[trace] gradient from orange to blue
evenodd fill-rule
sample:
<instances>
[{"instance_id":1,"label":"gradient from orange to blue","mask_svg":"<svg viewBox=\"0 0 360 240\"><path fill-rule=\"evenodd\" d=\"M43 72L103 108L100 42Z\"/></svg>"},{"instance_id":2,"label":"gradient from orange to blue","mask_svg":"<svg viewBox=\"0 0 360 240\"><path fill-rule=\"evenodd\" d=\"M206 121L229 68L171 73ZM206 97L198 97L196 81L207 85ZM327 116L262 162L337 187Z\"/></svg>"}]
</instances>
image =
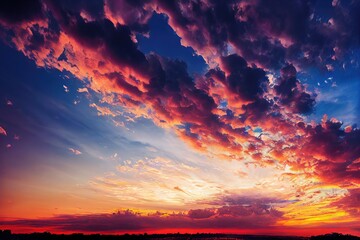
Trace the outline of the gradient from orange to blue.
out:
<instances>
[{"instance_id":1,"label":"gradient from orange to blue","mask_svg":"<svg viewBox=\"0 0 360 240\"><path fill-rule=\"evenodd\" d=\"M48 231L56 233L126 233L211 232L288 235L307 235L338 232L360 235L360 131L356 124L360 119L360 80L359 76L360 44L359 2L338 0L328 1L243 0L225 2L216 0L184 1L79 0L75 1L22 0L0 2L0 193L0 228L21 232Z\"/></svg>"}]
</instances>

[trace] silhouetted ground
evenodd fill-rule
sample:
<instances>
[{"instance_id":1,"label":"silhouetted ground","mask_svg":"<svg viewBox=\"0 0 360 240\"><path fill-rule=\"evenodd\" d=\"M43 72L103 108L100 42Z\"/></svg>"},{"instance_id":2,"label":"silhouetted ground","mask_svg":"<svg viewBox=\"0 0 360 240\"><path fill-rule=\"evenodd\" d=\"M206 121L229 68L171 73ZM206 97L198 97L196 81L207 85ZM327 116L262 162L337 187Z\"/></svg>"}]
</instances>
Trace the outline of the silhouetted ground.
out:
<instances>
[{"instance_id":1,"label":"silhouetted ground","mask_svg":"<svg viewBox=\"0 0 360 240\"><path fill-rule=\"evenodd\" d=\"M12 234L10 230L0 231L0 240L128 240L146 239L155 240L188 240L192 239L211 240L257 240L335 240L360 240L360 238L355 236L338 234L339 233L334 233L317 236L307 237L279 236L246 235L226 234L209 234L205 233L191 234L141 234L107 235L103 235L97 234L86 235L81 233L66 235L62 234L52 234L48 232L41 233L21 234Z\"/></svg>"},{"instance_id":2,"label":"silhouetted ground","mask_svg":"<svg viewBox=\"0 0 360 240\"><path fill-rule=\"evenodd\" d=\"M312 240L338 240L336 239L345 240L359 240L360 238L360 237L358 237L350 235L344 235L337 233L330 233L332 234L328 234L316 236L313 236L309 239Z\"/></svg>"}]
</instances>

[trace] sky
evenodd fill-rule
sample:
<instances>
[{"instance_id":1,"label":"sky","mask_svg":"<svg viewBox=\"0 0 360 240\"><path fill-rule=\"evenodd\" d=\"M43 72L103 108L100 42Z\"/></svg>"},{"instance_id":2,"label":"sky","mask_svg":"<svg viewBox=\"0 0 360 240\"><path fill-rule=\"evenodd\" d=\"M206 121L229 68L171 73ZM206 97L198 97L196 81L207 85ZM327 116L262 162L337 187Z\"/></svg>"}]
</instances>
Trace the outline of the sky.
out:
<instances>
[{"instance_id":1,"label":"sky","mask_svg":"<svg viewBox=\"0 0 360 240\"><path fill-rule=\"evenodd\" d=\"M360 121L360 29L360 2L340 0L326 1L274 0L235 0L231 1L201 0L164 1L160 0L79 0L75 1L35 0L0 1L0 228L22 233L38 231L49 231L55 233L132 233L203 232L290 235L307 235L338 232L360 235L360 131L357 125Z\"/></svg>"}]
</instances>

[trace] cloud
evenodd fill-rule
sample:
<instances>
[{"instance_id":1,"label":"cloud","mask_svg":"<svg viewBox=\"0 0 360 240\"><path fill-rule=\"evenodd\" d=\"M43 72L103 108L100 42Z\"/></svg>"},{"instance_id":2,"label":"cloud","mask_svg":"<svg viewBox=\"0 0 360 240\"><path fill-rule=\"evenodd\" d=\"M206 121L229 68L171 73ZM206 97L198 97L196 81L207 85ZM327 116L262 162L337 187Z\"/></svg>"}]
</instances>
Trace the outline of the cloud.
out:
<instances>
[{"instance_id":1,"label":"cloud","mask_svg":"<svg viewBox=\"0 0 360 240\"><path fill-rule=\"evenodd\" d=\"M64 90L67 94L69 91L69 90L67 86L65 85L63 85Z\"/></svg>"},{"instance_id":2,"label":"cloud","mask_svg":"<svg viewBox=\"0 0 360 240\"><path fill-rule=\"evenodd\" d=\"M181 38L182 45L192 47L211 65L218 63L219 58L227 54L230 46L232 52L238 53L248 61L267 68L277 69L289 62L305 67L312 65L316 65L323 69L348 55L351 46L359 47L359 33L354 30L358 25L356 12L360 6L355 2L348 4L341 3L334 6L318 6L311 1L287 1L279 0L270 5L265 0L255 1L234 1L226 3L208 0L206 1L182 1L171 3L164 1L157 1L154 7L157 12L164 13L169 17L169 24ZM330 16L329 20L320 18L320 8L328 8Z\"/></svg>"},{"instance_id":3,"label":"cloud","mask_svg":"<svg viewBox=\"0 0 360 240\"><path fill-rule=\"evenodd\" d=\"M77 91L80 93L89 93L88 89L86 88L79 88Z\"/></svg>"},{"instance_id":4,"label":"cloud","mask_svg":"<svg viewBox=\"0 0 360 240\"><path fill-rule=\"evenodd\" d=\"M83 153L78 150L73 148L72 148L67 149L74 154L76 155L80 155Z\"/></svg>"},{"instance_id":5,"label":"cloud","mask_svg":"<svg viewBox=\"0 0 360 240\"><path fill-rule=\"evenodd\" d=\"M221 58L221 68L225 71L226 75L226 84L229 90L239 95L240 99L241 99L245 102L249 101L253 101L261 97L265 90L264 87L266 86L267 78L264 70L257 68L252 68L248 66L246 61L241 57L235 54L234 54Z\"/></svg>"},{"instance_id":6,"label":"cloud","mask_svg":"<svg viewBox=\"0 0 360 240\"><path fill-rule=\"evenodd\" d=\"M94 103L92 103L88 106L95 108L97 111L99 116L105 116L107 115L115 117L115 116L119 115L119 113L115 111L113 111L109 108L108 107L100 106Z\"/></svg>"},{"instance_id":7,"label":"cloud","mask_svg":"<svg viewBox=\"0 0 360 240\"><path fill-rule=\"evenodd\" d=\"M71 7L64 3L44 1L41 8L42 18L23 23L2 24L4 28L15 34L22 34L22 38L10 39L16 47L40 66L45 66L68 71L80 79L91 79L88 88L103 95L102 103L110 105L105 107L94 103L90 105L98 110L101 115L117 116L111 106L120 106L135 117L143 117L151 119L159 126L172 128L183 139L200 151L207 151L221 158L238 159L250 154L256 161L261 161L263 155L260 150L267 144L252 131L252 127L260 127L267 134L288 133L290 138L296 130L294 125L302 116L289 117L289 113L308 114L312 112L315 103L314 96L308 92L296 77L296 70L291 64L282 69L278 85L271 86L266 75L266 69L249 64L247 56L238 51L244 56L220 54L215 60L219 64L204 75L193 79L188 73L186 64L182 61L165 58L154 53L146 55L138 49L133 30L132 23L139 22L146 24L148 11L152 11L154 5L149 3L144 5L127 2L121 2L125 6L135 6L134 11L140 11L140 19L133 19L130 15L121 19L120 14L113 12L110 19L102 18L110 13L98 5L85 6L82 2ZM168 14L170 24L183 39L196 49L201 47L220 48L219 52L223 53L226 45L223 41L234 38L228 30L233 29L235 34L243 34L240 27L248 22L261 21L256 26L262 27L264 23L263 19L276 18L263 9L261 0L255 6L251 3L230 5L225 4L221 5L212 2L200 3L191 2L185 7L182 2L170 3L157 1L158 11ZM281 29L269 28L270 33L279 35L292 35L292 40L300 39L304 33L298 33L294 30L301 25L300 30L306 32L307 27L298 19L293 19L292 14L286 14L293 22ZM199 44L195 43L191 30L182 37L183 29L197 23L199 28L199 37L211 30L204 38L208 40ZM297 2L285 4L290 10L299 9L305 13L308 7ZM184 17L181 8L189 10L189 14ZM245 36L257 33L266 33L266 31L253 31ZM274 3L273 10L277 13L279 5ZM197 22L207 15L209 21ZM251 146L256 146L257 153L250 151ZM301 19L307 18L300 13L295 15ZM195 11L199 11L196 20L192 15ZM121 3L106 2L108 6ZM214 24L220 28L207 29ZM259 13L253 12L253 8L260 9ZM250 9L245 14L241 9ZM271 163L271 158L262 162ZM50 11L54 19L48 17ZM207 53L198 52L205 57ZM224 18L228 12L230 17ZM214 41L216 35L219 42Z\"/></svg>"},{"instance_id":8,"label":"cloud","mask_svg":"<svg viewBox=\"0 0 360 240\"><path fill-rule=\"evenodd\" d=\"M0 5L0 16L1 20L6 22L10 24L19 23L26 21L29 21L42 17L42 6L41 2L37 0L24 1L18 0L14 0L16 1L6 2L2 2Z\"/></svg>"},{"instance_id":9,"label":"cloud","mask_svg":"<svg viewBox=\"0 0 360 240\"><path fill-rule=\"evenodd\" d=\"M308 47L308 34L316 34L310 27L315 25L310 17L313 6L305 2L275 3L268 9L263 1L223 4L210 1L206 2L172 3L158 1L154 3L106 2L106 7L118 4L128 7L133 6L135 12L139 12L138 19L120 13L117 8L112 12L95 3L88 5L80 2L73 6L67 4L50 1L43 1L36 15L32 21L5 21L10 16L2 15L3 20L2 27L13 34L22 37L9 39L16 47L39 65L68 71L83 80L90 79L89 88L95 92L103 94L103 102L107 107L92 103L101 115L118 115L111 110L111 106L120 106L135 117L143 117L151 119L159 126L173 128L179 136L200 151L207 151L221 158L238 159L248 155L263 163L272 163L272 159L264 159L263 150L267 144L264 137L258 138L252 129L261 127L264 136L277 135L280 131L285 139L293 139L295 133L306 134L295 125L302 120L301 116L289 116L293 113L301 115L312 113L315 102L314 95L308 92L296 77L296 68L290 64L283 67L277 84L272 86L267 77L265 64L256 66L249 63L261 59L265 55L278 57L274 52L278 48L285 52L293 48L273 39L278 37L295 47L300 40L306 43L304 47ZM138 49L134 32L135 21L145 26L149 15L156 7L156 11L169 15L169 23L183 40L184 44L191 46L205 57L215 54L214 61L218 64L204 75L193 79L188 73L186 64L182 61L164 58L154 53L146 55ZM237 50L237 54L226 55L226 49L230 42ZM275 61L268 61L278 68L285 65L286 59ZM279 22L279 16L272 12L280 13L284 26L271 24L267 27L266 23ZM245 51L259 51L260 57ZM259 44L263 47L268 47L267 51L256 48ZM189 14L184 15L185 8ZM103 18L109 14L109 19ZM286 12L280 11L285 8Z\"/></svg>"},{"instance_id":10,"label":"cloud","mask_svg":"<svg viewBox=\"0 0 360 240\"><path fill-rule=\"evenodd\" d=\"M189 210L188 214L187 214L190 218L195 219L204 219L209 218L215 215L216 213L215 214L214 210L208 209L196 209L194 210Z\"/></svg>"},{"instance_id":11,"label":"cloud","mask_svg":"<svg viewBox=\"0 0 360 240\"><path fill-rule=\"evenodd\" d=\"M137 2L131 1L127 1L105 0L105 12L106 16L113 21L117 21L122 24L129 26L132 30L141 33L146 34L149 32L149 28L148 24L147 24L153 13L151 4L150 6L151 1L146 0L146 1Z\"/></svg>"},{"instance_id":12,"label":"cloud","mask_svg":"<svg viewBox=\"0 0 360 240\"><path fill-rule=\"evenodd\" d=\"M310 163L315 168L315 172L322 180L330 183L343 185L345 187L353 184L354 183L359 183L358 179L359 175L359 170L357 166L360 155L360 149L358 143L360 140L360 133L359 129L354 129L350 132L341 128L342 124L341 122L335 119L328 120L326 115L324 117L321 124L313 126L301 124L300 126L306 133L301 140L298 155L303 157L302 164Z\"/></svg>"},{"instance_id":13,"label":"cloud","mask_svg":"<svg viewBox=\"0 0 360 240\"><path fill-rule=\"evenodd\" d=\"M0 135L8 136L7 135L7 134L6 130L2 127L0 125Z\"/></svg>"},{"instance_id":14,"label":"cloud","mask_svg":"<svg viewBox=\"0 0 360 240\"><path fill-rule=\"evenodd\" d=\"M314 108L315 102L315 96L313 96L304 89L304 87L296 77L297 71L293 65L289 65L281 69L281 76L279 80L279 84L274 87L276 93L278 97L279 104L284 106L290 110L291 112L304 114L308 114L312 113Z\"/></svg>"},{"instance_id":15,"label":"cloud","mask_svg":"<svg viewBox=\"0 0 360 240\"><path fill-rule=\"evenodd\" d=\"M247 215L232 215L221 213L216 209L195 209L187 212L167 213L158 212L145 214L144 213L131 210L122 210L112 214L67 215L62 215L48 218L12 220L8 221L1 221L0 225L6 226L11 225L15 228L20 227L36 229L51 229L52 232L82 232L86 233L107 232L139 232L148 231L155 232L163 230L169 230L173 231L185 229L190 230L205 229L221 231L225 229L231 229L235 228L238 230L260 229L275 225L276 219L280 217L268 213L258 214L254 212Z\"/></svg>"},{"instance_id":16,"label":"cloud","mask_svg":"<svg viewBox=\"0 0 360 240\"><path fill-rule=\"evenodd\" d=\"M91 181L91 187L97 191L101 191L108 195L115 197L119 201L129 204L144 204L150 207L158 206L170 208L178 207L182 208L188 205L193 205L194 200L199 200L205 196L210 196L218 192L220 182L207 183L207 176L200 173L199 167L197 167L185 162L179 162L175 160L162 157L156 157L152 158L147 158L134 161L128 160L117 166L117 170L116 174L102 177L97 177ZM142 178L142 183L137 185L138 177ZM162 200L159 204L158 197L162 195Z\"/></svg>"},{"instance_id":17,"label":"cloud","mask_svg":"<svg viewBox=\"0 0 360 240\"><path fill-rule=\"evenodd\" d=\"M256 196L249 195L245 194L223 194L214 200L207 202L212 205L225 206L246 206L257 205L261 205L265 208L270 208L271 206L280 205L285 203L286 205L287 201L286 200L280 199L273 197L265 197L260 194Z\"/></svg>"},{"instance_id":18,"label":"cloud","mask_svg":"<svg viewBox=\"0 0 360 240\"><path fill-rule=\"evenodd\" d=\"M174 189L175 190L185 193L186 193L184 190L177 186L175 186Z\"/></svg>"},{"instance_id":19,"label":"cloud","mask_svg":"<svg viewBox=\"0 0 360 240\"><path fill-rule=\"evenodd\" d=\"M359 204L360 198L360 188L356 188L349 190L348 194L342 198L330 204L333 206L335 206L339 208L340 209L344 209L353 216L358 217L360 216L360 208Z\"/></svg>"}]
</instances>

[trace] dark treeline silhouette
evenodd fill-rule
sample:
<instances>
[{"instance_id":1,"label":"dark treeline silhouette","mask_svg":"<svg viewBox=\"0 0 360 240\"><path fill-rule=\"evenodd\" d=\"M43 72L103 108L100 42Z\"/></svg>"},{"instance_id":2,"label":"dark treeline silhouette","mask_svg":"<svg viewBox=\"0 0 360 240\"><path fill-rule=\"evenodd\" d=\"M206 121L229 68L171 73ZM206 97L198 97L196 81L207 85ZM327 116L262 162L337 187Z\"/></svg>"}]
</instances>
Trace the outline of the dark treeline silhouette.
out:
<instances>
[{"instance_id":1,"label":"dark treeline silhouette","mask_svg":"<svg viewBox=\"0 0 360 240\"><path fill-rule=\"evenodd\" d=\"M0 230L0 240L120 240L127 239L131 240L144 239L158 240L156 239L169 240L195 239L210 240L220 239L227 240L236 240L234 239L243 240L334 240L332 239L341 240L360 240L360 238L355 236L336 233L327 234L323 235L308 237L288 236L275 236L253 235L225 234L199 233L194 234L180 233L158 234L134 234L114 235L92 234L87 235L82 233L64 234L52 234L49 232L25 234L12 234L10 230Z\"/></svg>"},{"instance_id":2,"label":"dark treeline silhouette","mask_svg":"<svg viewBox=\"0 0 360 240\"><path fill-rule=\"evenodd\" d=\"M360 237L358 237L350 235L345 235L337 233L330 233L332 234L328 234L316 236L313 236L309 239L312 240L338 240L336 239L345 240L359 240L360 238Z\"/></svg>"}]
</instances>

